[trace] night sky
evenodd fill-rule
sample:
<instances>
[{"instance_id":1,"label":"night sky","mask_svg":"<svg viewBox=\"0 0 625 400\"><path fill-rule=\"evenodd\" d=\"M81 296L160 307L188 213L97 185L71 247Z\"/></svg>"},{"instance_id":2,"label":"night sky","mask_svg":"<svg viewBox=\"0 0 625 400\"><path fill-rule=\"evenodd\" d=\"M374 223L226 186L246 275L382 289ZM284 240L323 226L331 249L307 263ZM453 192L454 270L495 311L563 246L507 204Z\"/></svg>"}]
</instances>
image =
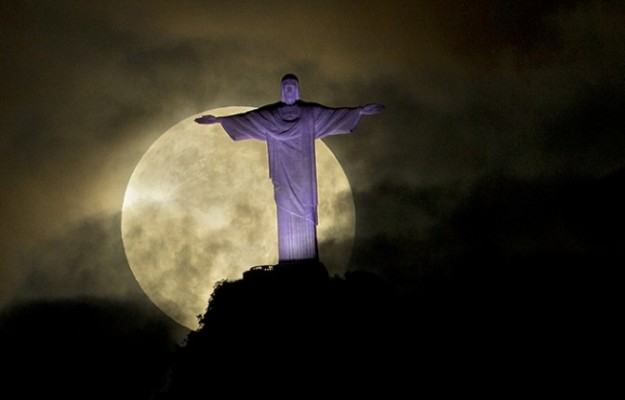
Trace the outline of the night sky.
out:
<instances>
[{"instance_id":1,"label":"night sky","mask_svg":"<svg viewBox=\"0 0 625 400\"><path fill-rule=\"evenodd\" d=\"M544 256L592 259L595 255L622 256L623 233L610 233L611 227L622 229L623 216L615 189L622 185L625 168L625 7L617 1L440 1L381 2L367 1L103 1L6 1L0 2L0 113L0 190L0 309L46 302L115 302L159 321L166 317L159 315L134 280L124 255L120 231L120 213L126 184L141 156L160 135L179 121L199 112L228 105L259 106L279 100L280 78L289 71L299 76L302 99L332 106L352 106L375 102L386 105L385 113L364 119L353 134L324 140L341 163L353 188L357 222L354 252L349 267L378 273L402 291L410 291L414 282L461 259L474 261L495 258L529 276L542 274L538 266L507 262ZM595 265L585 266L588 277L596 273ZM463 273L472 274L468 263Z\"/></svg>"}]
</instances>

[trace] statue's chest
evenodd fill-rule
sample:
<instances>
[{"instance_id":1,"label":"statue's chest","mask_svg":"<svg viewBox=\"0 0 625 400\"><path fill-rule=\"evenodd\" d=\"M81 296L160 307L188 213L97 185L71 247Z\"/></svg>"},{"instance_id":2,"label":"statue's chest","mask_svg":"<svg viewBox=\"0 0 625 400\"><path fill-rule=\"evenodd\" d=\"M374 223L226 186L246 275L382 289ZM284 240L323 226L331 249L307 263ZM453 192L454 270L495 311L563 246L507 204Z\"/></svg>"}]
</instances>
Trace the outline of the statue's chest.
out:
<instances>
[{"instance_id":1,"label":"statue's chest","mask_svg":"<svg viewBox=\"0 0 625 400\"><path fill-rule=\"evenodd\" d=\"M281 119L286 122L293 122L297 121L300 117L301 115L301 111L300 107L296 106L284 106L286 107L282 107L278 110Z\"/></svg>"}]
</instances>

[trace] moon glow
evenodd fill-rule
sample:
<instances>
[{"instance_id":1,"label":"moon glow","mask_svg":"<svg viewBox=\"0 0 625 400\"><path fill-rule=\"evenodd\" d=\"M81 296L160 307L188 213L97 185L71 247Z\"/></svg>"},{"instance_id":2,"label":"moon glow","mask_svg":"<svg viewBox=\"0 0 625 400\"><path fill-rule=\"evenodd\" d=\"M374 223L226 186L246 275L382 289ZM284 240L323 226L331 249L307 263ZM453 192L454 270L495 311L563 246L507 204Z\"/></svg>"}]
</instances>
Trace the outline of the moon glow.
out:
<instances>
[{"instance_id":1,"label":"moon glow","mask_svg":"<svg viewBox=\"0 0 625 400\"><path fill-rule=\"evenodd\" d=\"M141 158L130 178L123 202L121 227L123 244L130 267L141 288L159 308L179 323L191 329L198 329L197 315L204 313L215 284L221 280L241 278L243 272L254 266L276 264L278 259L276 212L272 185L268 175L266 143L252 140L233 142L220 125L197 125L193 119L206 114L227 115L248 111L251 107L224 107L194 115L176 124L157 139ZM319 216L318 237L321 258L331 275L344 273L350 256L355 230L355 212L351 189L346 176L339 163L327 146L317 139L316 147L319 200Z\"/></svg>"}]
</instances>

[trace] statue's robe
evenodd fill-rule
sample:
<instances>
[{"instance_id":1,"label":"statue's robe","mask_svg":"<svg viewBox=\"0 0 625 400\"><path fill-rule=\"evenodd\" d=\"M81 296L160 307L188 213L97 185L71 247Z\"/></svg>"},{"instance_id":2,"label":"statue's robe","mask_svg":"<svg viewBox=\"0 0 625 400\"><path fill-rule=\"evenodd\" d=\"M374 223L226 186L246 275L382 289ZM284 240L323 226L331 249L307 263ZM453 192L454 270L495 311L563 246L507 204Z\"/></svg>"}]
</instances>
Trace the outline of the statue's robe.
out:
<instances>
[{"instance_id":1,"label":"statue's robe","mask_svg":"<svg viewBox=\"0 0 625 400\"><path fill-rule=\"evenodd\" d=\"M221 125L233 140L257 139L267 142L269 167L269 174L274 186L274 194L278 215L279 261L308 260L318 259L316 228L317 222L317 183L315 149L314 141L330 135L350 133L360 121L360 107L346 108L332 108L317 104L299 101L290 106L283 103L275 103L248 112L220 118Z\"/></svg>"}]
</instances>

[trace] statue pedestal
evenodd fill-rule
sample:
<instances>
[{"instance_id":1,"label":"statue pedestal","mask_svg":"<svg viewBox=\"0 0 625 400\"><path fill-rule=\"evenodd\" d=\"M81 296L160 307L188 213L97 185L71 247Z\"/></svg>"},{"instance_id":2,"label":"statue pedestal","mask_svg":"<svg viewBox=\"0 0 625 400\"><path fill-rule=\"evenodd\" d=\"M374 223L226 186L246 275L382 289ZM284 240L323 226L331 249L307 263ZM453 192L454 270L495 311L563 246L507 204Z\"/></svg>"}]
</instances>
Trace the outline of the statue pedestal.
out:
<instances>
[{"instance_id":1,"label":"statue pedestal","mask_svg":"<svg viewBox=\"0 0 625 400\"><path fill-rule=\"evenodd\" d=\"M243 279L248 280L265 279L290 280L297 281L301 280L324 281L329 280L329 275L325 266L320 262L316 260L300 260L296 261L287 261L272 265L261 265L253 267L243 273Z\"/></svg>"}]
</instances>

